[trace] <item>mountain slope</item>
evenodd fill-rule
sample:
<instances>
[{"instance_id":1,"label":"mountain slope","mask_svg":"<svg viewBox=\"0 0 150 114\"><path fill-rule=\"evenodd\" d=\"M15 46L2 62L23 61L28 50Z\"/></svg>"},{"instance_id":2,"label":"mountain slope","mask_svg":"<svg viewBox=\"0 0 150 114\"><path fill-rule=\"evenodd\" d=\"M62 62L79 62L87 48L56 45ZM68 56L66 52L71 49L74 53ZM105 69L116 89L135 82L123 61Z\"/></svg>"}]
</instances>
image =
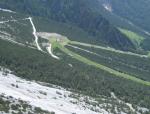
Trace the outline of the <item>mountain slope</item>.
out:
<instances>
[{"instance_id":1,"label":"mountain slope","mask_svg":"<svg viewBox=\"0 0 150 114\"><path fill-rule=\"evenodd\" d=\"M5 42L1 41L1 45L0 46L5 47L5 52L1 47L0 50L1 54L0 58L4 61L0 63L1 65L11 69L15 72L14 73L21 77L23 77L27 79L41 81L55 84L60 85L64 87L68 87L73 89L82 91L85 94L99 97L95 94L110 96L109 93L114 92L117 96L123 100L127 91L128 96L125 98L127 102L132 102L132 100L137 103L135 105L139 104L139 97L140 99L147 98L145 102L143 104L141 100L140 100L143 105L141 106L145 106L147 107L145 103L148 102L149 96L147 96L149 91L149 87L143 86L139 84L119 78L112 77L112 75L108 74L107 73L89 66L83 64L72 59L68 56L66 59L65 55L61 55L62 58L63 56L63 61L59 61L51 58L50 57L35 50L26 48L27 47L19 47L14 44L12 44ZM133 96L135 93L136 95L133 100L132 96ZM72 67L69 66L68 63L72 64ZM121 106L121 111L124 107L126 106ZM132 87L132 89L131 90L128 88ZM144 91L141 94L140 91ZM115 103L112 102L115 107ZM15 54L11 54L15 52ZM103 80L100 79L103 78ZM125 86L120 86L123 85ZM108 89L103 89L106 88ZM121 91L121 96L120 94Z\"/></svg>"},{"instance_id":2,"label":"mountain slope","mask_svg":"<svg viewBox=\"0 0 150 114\"><path fill-rule=\"evenodd\" d=\"M129 0L121 2L118 0L113 0L112 2L111 0L112 7L114 12L119 15L125 18L130 20L138 26L139 26L144 29L146 30L144 31L150 31L149 24L150 17L149 19L150 13L149 14L150 6L150 1L148 0L143 1L139 0ZM125 5L122 5L123 4Z\"/></svg>"},{"instance_id":3,"label":"mountain slope","mask_svg":"<svg viewBox=\"0 0 150 114\"><path fill-rule=\"evenodd\" d=\"M150 35L149 20L150 12L149 14L150 6L149 8L150 2L149 0L142 1L140 0L128 0L124 1L116 0L97 0L99 3L99 5L95 5L98 7L94 8L99 12L112 23L117 26L121 27L122 28L128 29L130 31L136 32L136 33L141 35L146 38L145 39L140 45L143 49L148 50L150 49L150 46L148 45L147 45L150 41ZM110 8L111 10L107 9Z\"/></svg>"},{"instance_id":4,"label":"mountain slope","mask_svg":"<svg viewBox=\"0 0 150 114\"><path fill-rule=\"evenodd\" d=\"M89 35L95 37L92 39L93 43L102 44L108 45L122 50L134 50L135 48L132 42L124 35L117 29L114 27L104 18L100 14L95 12L92 10L91 9L89 5L92 2L89 0L75 0L77 1L71 0L70 1L64 0L50 0L46 1L38 0L36 2L33 0L31 0L17 1L17 4L16 1L17 0L3 0L0 2L0 6L6 8L13 9L13 10L21 12L30 14L36 16L40 16L50 18L56 21L65 23L69 24L74 25L82 29L89 34ZM43 12L45 13L40 13Z\"/></svg>"},{"instance_id":5,"label":"mountain slope","mask_svg":"<svg viewBox=\"0 0 150 114\"><path fill-rule=\"evenodd\" d=\"M50 100L54 96L58 97L58 99L52 99L58 103L50 105L49 111L54 111L57 113L58 110L62 110L71 114L76 111L74 107L80 107L78 114L85 112L85 113L90 112L95 113L103 111L107 113L132 114L136 113L141 114L146 114L150 112L150 76L149 78L150 70L150 60L146 52L139 54L131 52L117 50L109 46L114 45L114 42L110 45L103 43L105 39L99 38L103 41L97 43L94 35L90 33L90 28L94 29L93 32L101 33L105 34L108 33L107 29L115 31L111 34L124 34L125 38L126 39L121 40L121 45L123 40L127 39L133 44L132 40L137 43L143 42L144 38L139 36L133 32L125 29L118 30L118 27L113 26L101 15L94 10L96 9L90 8L96 3L88 1L86 6L82 7L88 19L88 21L94 23L96 19L100 20L103 28L97 32L93 25L88 24L87 20L82 17L78 18L82 13L77 14L76 10L74 6L81 6L82 2L69 0L66 4L70 4L71 6L64 5L62 6L65 10L58 15L56 20L57 8L65 1L60 2L59 0L53 1L51 2L56 4L52 8L56 14L51 14L55 17L48 16L45 8L39 8L45 10L42 13L36 15L29 12L29 9L34 7L38 10L31 10L36 12L39 11L36 3L40 3L49 6L50 0L28 1L22 1L31 5L24 9L28 9L26 13L22 10L24 13L20 14L20 11L17 10L20 5L16 6L13 1L7 1L9 6L14 6L15 12L8 9L0 9L0 77L1 85L0 94L0 111L3 111L7 104L12 105L9 101L13 101L18 103L17 108L21 105L18 99L22 99L27 107L33 107L31 111L34 113L38 107L43 108L37 111L42 114L47 107L44 103L51 104L47 100ZM66 98L58 92L50 92L44 89L56 90L58 88L51 87L51 83L67 90L65 91L73 93L73 98L77 99L77 102L68 102L68 99L72 99L72 95ZM65 17L70 15L70 11L75 12L74 18L68 17L64 19L62 13L65 14ZM37 99L41 103L39 104L32 99ZM43 88L46 92L41 92L39 88ZM43 103L46 94L48 99ZM9 69L13 72L6 71L5 68ZM66 105L59 105L62 101ZM6 107L7 111L12 107ZM87 13L87 6L90 7ZM21 97L16 96L21 93ZM67 104L68 109L64 108ZM89 104L85 106L80 104ZM99 15L98 18L94 15ZM88 13L91 17L87 16ZM6 7L6 4L2 6ZM44 5L38 5L42 7ZM19 0L18 3L21 4ZM1 3L5 1L0 1ZM75 14L77 16L77 21Z\"/></svg>"},{"instance_id":6,"label":"mountain slope","mask_svg":"<svg viewBox=\"0 0 150 114\"><path fill-rule=\"evenodd\" d=\"M70 91L68 91L63 88L56 86L52 85L48 85L52 87L48 87L45 83L45 87L43 83L38 84L37 82L27 81L23 79L16 77L16 76L9 73L5 73L2 71L0 71L0 85L1 89L0 92L0 96L3 92L3 94L0 98L2 98L1 101L4 100L3 103L7 104L8 101L8 104L10 99L13 103L15 99L16 104L11 103L9 103L13 105L9 107L12 107L12 110L9 110L9 108L3 109L1 112L1 108L0 111L1 114L2 111L6 112L8 111L10 114L12 113L14 114L19 113L26 114L24 113L41 114L69 114L74 113L91 114L99 114L97 113L100 112L104 112L102 113L107 114L109 113L103 109L102 106L96 109L93 105L90 106L90 102L92 105L92 102L98 102L93 100L95 99L89 98L87 97L87 100L89 100L89 104L88 104L85 102L86 98L82 95L80 95L80 96L75 93L73 93ZM25 108L25 107L28 109L21 110L21 106ZM20 102L19 100L17 105L17 99L20 99ZM78 99L74 98L76 97L80 97ZM70 106L70 108L68 111L68 106ZM97 109L98 112L93 111ZM4 69L5 72L8 70ZM92 111L91 109L93 109L94 110ZM7 98L8 96L8 100Z\"/></svg>"},{"instance_id":7,"label":"mountain slope","mask_svg":"<svg viewBox=\"0 0 150 114\"><path fill-rule=\"evenodd\" d=\"M107 6L111 8L111 12L119 16L132 22L136 25L149 32L150 31L149 24L149 19L150 13L148 12L150 9L150 5L149 7L150 1L148 0L143 1L139 0L131 0L133 1L129 0L124 1L116 0L98 0L102 6L103 5L106 9L107 7Z\"/></svg>"}]
</instances>

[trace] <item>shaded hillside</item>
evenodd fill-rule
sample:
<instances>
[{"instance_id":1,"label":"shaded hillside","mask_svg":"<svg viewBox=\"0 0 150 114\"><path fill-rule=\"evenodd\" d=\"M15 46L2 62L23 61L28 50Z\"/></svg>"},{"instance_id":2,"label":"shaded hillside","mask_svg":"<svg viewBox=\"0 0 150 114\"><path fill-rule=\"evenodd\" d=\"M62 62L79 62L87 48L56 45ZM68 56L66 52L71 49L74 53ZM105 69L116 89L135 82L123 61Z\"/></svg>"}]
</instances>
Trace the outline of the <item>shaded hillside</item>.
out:
<instances>
[{"instance_id":1,"label":"shaded hillside","mask_svg":"<svg viewBox=\"0 0 150 114\"><path fill-rule=\"evenodd\" d=\"M3 66L8 68L12 70L17 75L24 78L31 80L35 80L54 84L62 86L66 88L70 88L81 91L82 93L96 97L98 95L103 95L110 96L110 93L113 92L115 93L117 97L126 102L132 103L140 106L149 108L150 106L150 101L149 97L150 91L150 87L128 80L124 79L120 77L116 77L111 74L104 71L88 65L77 61L71 57L67 55L58 49L55 49L56 53L60 53L62 60L60 61L56 60L52 58L47 54L45 54L36 50L25 47L21 47L17 45L1 40L0 41L0 54L1 52L0 59L0 66ZM69 67L68 63L72 64L73 66L74 67ZM121 106L119 107L123 107L125 106Z\"/></svg>"},{"instance_id":2,"label":"shaded hillside","mask_svg":"<svg viewBox=\"0 0 150 114\"><path fill-rule=\"evenodd\" d=\"M16 0L1 0L0 2L0 6L4 8L8 8L17 11L30 14L36 16L46 17L52 19L56 21L65 23L79 27L89 34L90 35L94 37L93 42L98 44L101 42L106 45L116 48L124 50L134 49L135 48L131 41L124 35L122 34L104 18L103 17L103 16L98 13L94 12L91 7L92 5L90 0L64 0L35 0L37 1L31 0L21 0L23 1L18 0L16 3Z\"/></svg>"},{"instance_id":3,"label":"shaded hillside","mask_svg":"<svg viewBox=\"0 0 150 114\"><path fill-rule=\"evenodd\" d=\"M150 31L149 23L150 17L149 19L150 15L150 12L149 14L150 8L150 1L148 0L140 1L142 0L121 0L123 1L117 0L100 0L98 1L102 4L109 4L111 6L113 13L114 13L124 18L128 19L134 23L135 24L146 30L146 31Z\"/></svg>"},{"instance_id":4,"label":"shaded hillside","mask_svg":"<svg viewBox=\"0 0 150 114\"><path fill-rule=\"evenodd\" d=\"M138 1L132 0L122 0L124 1L116 0L96 0L93 6L95 6L94 9L95 10L99 13L103 15L109 22L116 26L127 29L143 36L144 38L145 36L145 41L144 39L142 43L141 41L140 48L141 48L145 50L150 50L150 46L148 45L150 42L150 29L149 25L150 15L149 11L150 9L149 4L150 6L150 1L146 0L145 1L137 0Z\"/></svg>"}]
</instances>

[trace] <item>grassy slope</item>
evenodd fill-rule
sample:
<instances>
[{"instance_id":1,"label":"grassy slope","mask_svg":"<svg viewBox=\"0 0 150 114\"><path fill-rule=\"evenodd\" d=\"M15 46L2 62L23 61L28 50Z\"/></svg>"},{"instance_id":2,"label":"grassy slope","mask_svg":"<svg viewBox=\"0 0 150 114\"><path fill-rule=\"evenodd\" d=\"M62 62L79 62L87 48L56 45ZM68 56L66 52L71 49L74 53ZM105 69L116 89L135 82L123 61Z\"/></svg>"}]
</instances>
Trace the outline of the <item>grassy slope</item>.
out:
<instances>
[{"instance_id":1,"label":"grassy slope","mask_svg":"<svg viewBox=\"0 0 150 114\"><path fill-rule=\"evenodd\" d=\"M139 47L142 42L143 42L145 38L144 37L139 35L136 33L132 32L132 31L120 28L118 28L121 32L127 36L135 45L137 47Z\"/></svg>"},{"instance_id":2,"label":"grassy slope","mask_svg":"<svg viewBox=\"0 0 150 114\"><path fill-rule=\"evenodd\" d=\"M54 45L53 48L55 47L55 48L57 47L61 50L67 54L71 55L72 57L80 61L89 65L94 66L100 69L110 73L118 77L120 77L134 81L138 83L144 84L145 85L150 86L150 82L146 81L144 81L133 76L123 73L117 71L105 66L92 61L82 56L80 56L80 55L73 52L64 47L64 43L66 45L69 41L65 39L66 41L63 42L63 44L58 43L60 42L54 42L56 41L52 40L52 45Z\"/></svg>"},{"instance_id":3,"label":"grassy slope","mask_svg":"<svg viewBox=\"0 0 150 114\"><path fill-rule=\"evenodd\" d=\"M70 25L66 23L63 23L48 19L37 17L35 17L34 20L33 20L37 28L37 31L42 31L50 33L57 33L67 37L69 40L73 40L82 42L95 44L105 46L103 43L97 42L96 37L90 35L86 32L84 31L80 28L74 25Z\"/></svg>"},{"instance_id":4,"label":"grassy slope","mask_svg":"<svg viewBox=\"0 0 150 114\"><path fill-rule=\"evenodd\" d=\"M34 1L35 0L18 1L17 4L15 0L1 0L0 3L1 6L6 7L10 9L12 9L18 12L29 14L32 14L32 16L38 16L54 20L58 22L60 22L64 23L68 25L74 25L87 34L93 37L94 43L100 44L102 43L121 50L131 50L131 49L135 50L135 48L131 41L124 35L119 31L118 32L117 28L112 25L100 14L92 10L91 9L91 0L70 0L68 3L68 0L57 0L59 1L54 0L46 1L44 2L40 0ZM62 26L59 26L59 28L62 28ZM81 37L80 41L82 39Z\"/></svg>"},{"instance_id":5,"label":"grassy slope","mask_svg":"<svg viewBox=\"0 0 150 114\"><path fill-rule=\"evenodd\" d=\"M127 19L132 21L135 24L148 31L150 30L149 23L150 18L149 15L150 5L149 7L150 1L148 0L143 0L145 1L137 0L128 0L124 1L116 0L112 0L111 4L112 4L114 11L114 13L124 18L128 18Z\"/></svg>"},{"instance_id":6,"label":"grassy slope","mask_svg":"<svg viewBox=\"0 0 150 114\"><path fill-rule=\"evenodd\" d=\"M63 53L66 56L60 55L64 59L59 61L54 59L47 54L42 53L37 50L34 50L26 47L22 47L2 40L0 40L0 65L10 69L16 74L21 77L31 80L35 80L54 84L64 86L62 87L69 88L67 87L83 92L84 94L91 95L95 97L95 95L103 95L110 96L110 93L113 92L121 99L127 102L135 104L141 106L146 107L150 107L149 102L150 104L149 95L149 88L150 86L143 85L130 80L127 80L121 77L114 76L108 72L105 72L105 71L90 65L85 64L82 62L80 62L76 59L74 59L67 54ZM70 62L73 66L72 68L68 65ZM131 96L135 96L134 98ZM56 46L58 45L57 43Z\"/></svg>"},{"instance_id":7,"label":"grassy slope","mask_svg":"<svg viewBox=\"0 0 150 114\"><path fill-rule=\"evenodd\" d=\"M132 55L142 57L148 57L146 55L136 54L138 53L127 52L119 50L113 49L115 48L108 47L104 47L97 45L90 44L73 41L68 42L72 44L73 44L77 45L75 44L79 45L89 47L102 49L108 51L119 53L130 55Z\"/></svg>"},{"instance_id":8,"label":"grassy slope","mask_svg":"<svg viewBox=\"0 0 150 114\"><path fill-rule=\"evenodd\" d=\"M150 70L150 59L143 57L136 56L132 55L114 52L101 49L98 48L88 47L80 45L71 44L66 46L69 50L70 50L77 53L78 54L97 63L101 64L108 67L118 71L121 72L123 72L132 76L132 75L136 77L146 81L150 81L150 76L149 78ZM74 48L77 47L81 48L81 50L76 48ZM94 53L91 53L87 52L89 51ZM88 50L88 51L86 51L84 50ZM76 46L74 47L71 46Z\"/></svg>"}]
</instances>

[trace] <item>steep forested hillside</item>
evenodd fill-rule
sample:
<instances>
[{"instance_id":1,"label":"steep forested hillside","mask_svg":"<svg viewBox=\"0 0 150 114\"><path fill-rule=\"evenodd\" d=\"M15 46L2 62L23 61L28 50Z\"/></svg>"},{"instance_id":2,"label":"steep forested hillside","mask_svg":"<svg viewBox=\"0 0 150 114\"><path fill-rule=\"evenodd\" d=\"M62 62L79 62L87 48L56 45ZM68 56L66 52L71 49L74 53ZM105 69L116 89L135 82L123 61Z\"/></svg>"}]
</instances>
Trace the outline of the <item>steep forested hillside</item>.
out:
<instances>
[{"instance_id":1,"label":"steep forested hillside","mask_svg":"<svg viewBox=\"0 0 150 114\"><path fill-rule=\"evenodd\" d=\"M110 97L112 91L119 99L120 99L126 102L132 103L133 105L137 106L145 107L149 108L150 106L149 92L150 87L145 85L140 84L120 77L116 77L113 75L107 72L94 67L83 63L78 61L67 55L60 50L55 48L55 52L60 56L61 54L61 60L57 60L52 58L47 54L45 54L36 50L25 47L16 46L15 44L12 44L2 40L0 40L0 54L1 52L0 59L0 66L3 66L12 70L17 75L21 77L25 78L29 80L33 80L45 82L62 86L66 88L70 88L80 92L84 94L92 96L98 99L100 104L101 102L99 95L104 95L108 97ZM114 106L117 105L115 102L107 101L113 104ZM120 106L121 110L125 107L124 106ZM68 64L72 64L72 67L68 65ZM83 53L82 51L81 56ZM83 55L86 56L86 54Z\"/></svg>"},{"instance_id":2,"label":"steep forested hillside","mask_svg":"<svg viewBox=\"0 0 150 114\"><path fill-rule=\"evenodd\" d=\"M150 114L150 55L148 55L149 51L143 50L145 45L149 48L148 36L140 29L134 26L124 17L117 13L113 13L113 7L109 4L103 4L111 2L107 0L43 0L0 0L0 113L8 113L19 114L31 111L33 113L41 114L46 113L55 114L97 114L101 113L106 114Z\"/></svg>"},{"instance_id":3,"label":"steep forested hillside","mask_svg":"<svg viewBox=\"0 0 150 114\"><path fill-rule=\"evenodd\" d=\"M150 8L150 1L148 0L140 1L142 0L98 0L99 2L99 6L96 7L100 13L101 11L105 17L114 24L118 26L120 26L128 29L138 33L144 35L146 38L142 44L141 42L141 47L147 50L149 50L150 48L150 46L148 45L150 41L150 26L149 22L150 18L150 12L149 14ZM110 10L112 11L108 11L107 7L108 8L112 9Z\"/></svg>"},{"instance_id":4,"label":"steep forested hillside","mask_svg":"<svg viewBox=\"0 0 150 114\"><path fill-rule=\"evenodd\" d=\"M17 0L17 3L16 0L1 0L0 2L0 6L4 8L8 8L17 11L30 14L36 16L40 16L49 18L54 20L60 22L66 23L70 25L70 24L81 28L82 29L90 35L94 37L93 40L93 42L98 44L101 42L106 45L112 46L115 48L121 49L124 50L128 50L135 49L135 48L132 42L124 35L113 26L101 15L93 10L91 9L94 9L90 7L93 3L89 0L63 0L35 0L37 1L31 0L21 0L23 1Z\"/></svg>"},{"instance_id":5,"label":"steep forested hillside","mask_svg":"<svg viewBox=\"0 0 150 114\"><path fill-rule=\"evenodd\" d=\"M149 23L150 17L150 12L149 14L150 8L150 1L148 0L140 1L142 0L134 0L130 1L132 0L122 1L121 2L118 0L114 0L110 3L112 3L112 5L114 12L121 16L126 18L130 20L134 23L141 27L147 31L150 31Z\"/></svg>"},{"instance_id":6,"label":"steep forested hillside","mask_svg":"<svg viewBox=\"0 0 150 114\"><path fill-rule=\"evenodd\" d=\"M150 1L148 0L140 1L142 0L121 0L123 1L117 0L100 0L98 1L102 4L106 4L110 6L112 10L112 12L122 17L131 21L138 26L146 30L146 31L150 31L149 23L150 17L149 19L150 13L149 14L150 6Z\"/></svg>"}]
</instances>

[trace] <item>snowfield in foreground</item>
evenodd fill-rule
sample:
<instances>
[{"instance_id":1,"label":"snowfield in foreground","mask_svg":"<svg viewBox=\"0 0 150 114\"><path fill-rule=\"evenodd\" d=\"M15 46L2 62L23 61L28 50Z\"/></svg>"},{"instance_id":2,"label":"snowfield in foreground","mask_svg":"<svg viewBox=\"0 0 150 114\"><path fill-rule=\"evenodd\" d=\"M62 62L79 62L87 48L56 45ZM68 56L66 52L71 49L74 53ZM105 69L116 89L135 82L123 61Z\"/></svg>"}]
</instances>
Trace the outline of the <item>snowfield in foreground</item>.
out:
<instances>
[{"instance_id":1,"label":"snowfield in foreground","mask_svg":"<svg viewBox=\"0 0 150 114\"><path fill-rule=\"evenodd\" d=\"M29 103L29 105L36 106L34 107L39 107L43 110L46 110L50 112L55 112L55 114L107 114L109 113L102 109L99 109L98 107L99 112L95 112L89 109L90 106L86 106L86 103L77 101L77 99L70 97L72 93L62 88L58 87L47 87L42 85L35 82L27 81L23 79L19 78L12 74L10 74L4 75L4 73L0 71L0 94L2 94L6 96L10 96L16 99L20 99Z\"/></svg>"}]
</instances>

